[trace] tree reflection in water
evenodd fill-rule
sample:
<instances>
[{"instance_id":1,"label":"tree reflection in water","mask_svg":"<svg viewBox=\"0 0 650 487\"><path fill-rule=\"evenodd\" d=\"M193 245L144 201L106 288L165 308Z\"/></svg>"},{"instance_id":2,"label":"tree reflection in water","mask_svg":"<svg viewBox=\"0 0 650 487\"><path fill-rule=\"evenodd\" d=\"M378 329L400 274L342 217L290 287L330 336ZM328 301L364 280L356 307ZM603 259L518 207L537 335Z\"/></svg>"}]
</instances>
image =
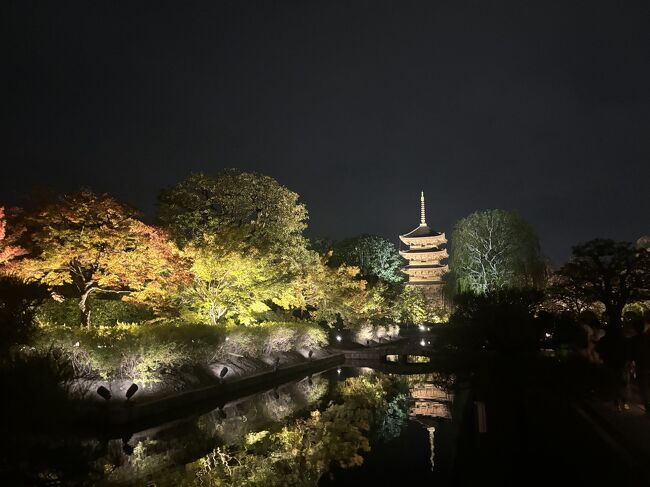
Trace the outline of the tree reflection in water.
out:
<instances>
[{"instance_id":1,"label":"tree reflection in water","mask_svg":"<svg viewBox=\"0 0 650 487\"><path fill-rule=\"evenodd\" d=\"M19 485L93 485L218 486L314 486L328 473L361 465L371 446L389 442L400 436L406 427L413 400L410 390L429 380L430 376L401 376L376 373L370 369L346 369L344 374L317 375L229 403L206 414L192 416L121 438L111 439L82 439L71 434L64 438L42 434L36 438L25 434L14 455L30 458L31 463L12 472L20 480ZM38 450L38 456L24 455ZM347 374L361 374L343 379Z\"/></svg>"},{"instance_id":2,"label":"tree reflection in water","mask_svg":"<svg viewBox=\"0 0 650 487\"><path fill-rule=\"evenodd\" d=\"M216 447L210 454L188 466L188 476L194 485L209 486L306 486L315 485L334 463L344 469L360 465L363 461L361 453L370 451L370 432L373 426L377 427L379 436L389 439L399 434L406 421L406 382L392 376L362 376L349 378L338 384L333 401L322 412L318 410L312 411L307 419L294 419L278 429L264 430L247 434L241 444Z\"/></svg>"}]
</instances>

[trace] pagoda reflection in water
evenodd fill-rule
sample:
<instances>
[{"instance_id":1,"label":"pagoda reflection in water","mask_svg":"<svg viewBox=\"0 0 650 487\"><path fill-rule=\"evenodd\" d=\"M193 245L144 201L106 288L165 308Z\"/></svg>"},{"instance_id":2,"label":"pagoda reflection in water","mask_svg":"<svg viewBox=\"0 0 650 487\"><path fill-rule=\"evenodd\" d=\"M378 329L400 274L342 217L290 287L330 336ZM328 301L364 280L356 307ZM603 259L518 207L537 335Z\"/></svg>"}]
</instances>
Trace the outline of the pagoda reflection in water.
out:
<instances>
[{"instance_id":1,"label":"pagoda reflection in water","mask_svg":"<svg viewBox=\"0 0 650 487\"><path fill-rule=\"evenodd\" d=\"M435 443L434 438L436 427L443 421L451 420L450 405L453 399L453 394L448 392L442 387L434 383L434 375L424 375L419 381L410 386L410 398L409 417L426 428L429 436L430 454L431 469L433 470L435 464L434 460L435 456Z\"/></svg>"}]
</instances>

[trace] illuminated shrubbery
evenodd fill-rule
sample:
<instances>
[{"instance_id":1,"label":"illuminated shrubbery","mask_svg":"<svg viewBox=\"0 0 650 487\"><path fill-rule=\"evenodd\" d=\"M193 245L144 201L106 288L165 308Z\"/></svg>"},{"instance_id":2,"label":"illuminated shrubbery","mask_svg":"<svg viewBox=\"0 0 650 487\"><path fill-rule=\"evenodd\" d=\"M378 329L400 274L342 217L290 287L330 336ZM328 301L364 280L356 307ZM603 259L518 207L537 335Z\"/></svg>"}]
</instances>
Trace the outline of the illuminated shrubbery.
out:
<instances>
[{"instance_id":1,"label":"illuminated shrubbery","mask_svg":"<svg viewBox=\"0 0 650 487\"><path fill-rule=\"evenodd\" d=\"M364 323L353 330L353 340L360 344L365 345L370 341L378 342L383 339L393 339L399 336L400 329L398 325L374 325L370 323Z\"/></svg>"},{"instance_id":2,"label":"illuminated shrubbery","mask_svg":"<svg viewBox=\"0 0 650 487\"><path fill-rule=\"evenodd\" d=\"M37 342L37 348L54 346L69 355L78 370L89 369L95 373L97 378L105 380L126 379L142 384L159 382L161 373L165 368L178 367L191 363L193 356L185 330L171 325L148 326L137 324L118 323L114 326L100 326L88 329L64 326L43 326Z\"/></svg>"},{"instance_id":3,"label":"illuminated shrubbery","mask_svg":"<svg viewBox=\"0 0 650 487\"><path fill-rule=\"evenodd\" d=\"M240 355L250 357L258 357L264 355L270 355L297 350L317 350L327 345L327 334L320 326L306 322L264 322L257 325L248 327L236 327L228 331L228 340L222 344L222 358L226 358L228 354Z\"/></svg>"},{"instance_id":4,"label":"illuminated shrubbery","mask_svg":"<svg viewBox=\"0 0 650 487\"><path fill-rule=\"evenodd\" d=\"M93 373L96 378L105 380L126 379L142 384L160 382L166 372L186 366L206 365L215 361L227 361L237 356L255 358L302 349L318 350L327 344L326 332L316 325L302 322L267 322L251 327L237 327L227 330L209 325L187 324L171 320L155 320L148 323L119 323L114 326L98 326L91 328L82 328L63 325L41 325L36 342L37 349L44 350L53 346L69 357L76 370Z\"/></svg>"}]
</instances>

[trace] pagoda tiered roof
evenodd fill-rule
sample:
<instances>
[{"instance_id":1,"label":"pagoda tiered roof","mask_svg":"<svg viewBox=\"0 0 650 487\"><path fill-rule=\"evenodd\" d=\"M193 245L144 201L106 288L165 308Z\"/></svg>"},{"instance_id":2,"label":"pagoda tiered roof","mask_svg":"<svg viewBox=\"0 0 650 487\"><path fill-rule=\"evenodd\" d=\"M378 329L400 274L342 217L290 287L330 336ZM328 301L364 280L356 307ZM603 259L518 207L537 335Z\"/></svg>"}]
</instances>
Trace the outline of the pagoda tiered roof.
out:
<instances>
[{"instance_id":1,"label":"pagoda tiered roof","mask_svg":"<svg viewBox=\"0 0 650 487\"><path fill-rule=\"evenodd\" d=\"M436 237L444 234L443 233L434 231L425 223L420 225L410 232L400 236L406 238L429 237Z\"/></svg>"},{"instance_id":2,"label":"pagoda tiered roof","mask_svg":"<svg viewBox=\"0 0 650 487\"><path fill-rule=\"evenodd\" d=\"M441 249L433 247L427 248L412 248L405 250L400 250L399 254L408 259L413 256L420 254L426 255L428 258L435 259L443 259L449 257L448 252L446 248Z\"/></svg>"}]
</instances>

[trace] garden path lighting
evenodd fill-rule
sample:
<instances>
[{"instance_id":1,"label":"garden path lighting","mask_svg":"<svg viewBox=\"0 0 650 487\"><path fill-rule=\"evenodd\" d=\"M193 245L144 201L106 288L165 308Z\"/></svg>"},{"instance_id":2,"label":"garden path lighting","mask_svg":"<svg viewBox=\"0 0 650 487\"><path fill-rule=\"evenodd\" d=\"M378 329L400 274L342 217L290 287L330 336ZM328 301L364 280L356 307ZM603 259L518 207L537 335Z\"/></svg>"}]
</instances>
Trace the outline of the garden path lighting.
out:
<instances>
[{"instance_id":1,"label":"garden path lighting","mask_svg":"<svg viewBox=\"0 0 650 487\"><path fill-rule=\"evenodd\" d=\"M341 335L337 335L336 338L337 341L340 342L341 342L342 338Z\"/></svg>"},{"instance_id":2,"label":"garden path lighting","mask_svg":"<svg viewBox=\"0 0 650 487\"><path fill-rule=\"evenodd\" d=\"M110 391L105 387L104 386L100 386L97 390L97 394L107 401L111 399L112 396Z\"/></svg>"}]
</instances>

